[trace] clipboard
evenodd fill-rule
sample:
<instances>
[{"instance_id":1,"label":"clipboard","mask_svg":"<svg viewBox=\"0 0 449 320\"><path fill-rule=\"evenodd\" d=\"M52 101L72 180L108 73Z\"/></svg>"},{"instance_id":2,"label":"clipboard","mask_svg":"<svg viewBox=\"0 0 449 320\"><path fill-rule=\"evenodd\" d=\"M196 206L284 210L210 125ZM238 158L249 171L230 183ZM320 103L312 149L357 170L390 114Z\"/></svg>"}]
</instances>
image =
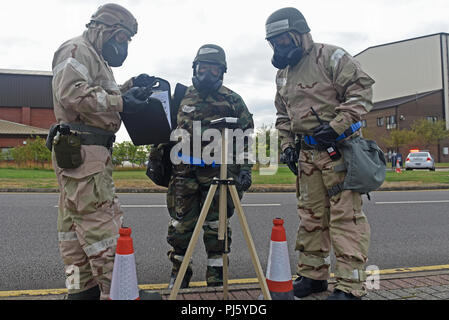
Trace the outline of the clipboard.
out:
<instances>
[{"instance_id":1,"label":"clipboard","mask_svg":"<svg viewBox=\"0 0 449 320\"><path fill-rule=\"evenodd\" d=\"M153 144L166 143L170 141L171 125L171 95L170 84L166 80L159 78L155 78L155 80L151 86L147 88L153 92L147 100L147 107L133 114L122 114L122 120L129 135L134 145L148 145Z\"/></svg>"}]
</instances>

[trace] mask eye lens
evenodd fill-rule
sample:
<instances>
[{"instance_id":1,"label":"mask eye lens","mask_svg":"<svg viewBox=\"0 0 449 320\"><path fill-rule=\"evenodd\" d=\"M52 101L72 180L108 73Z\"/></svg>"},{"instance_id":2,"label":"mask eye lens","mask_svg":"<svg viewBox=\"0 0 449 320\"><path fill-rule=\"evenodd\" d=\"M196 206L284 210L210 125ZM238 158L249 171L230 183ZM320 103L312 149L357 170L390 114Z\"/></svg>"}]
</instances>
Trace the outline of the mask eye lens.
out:
<instances>
[{"instance_id":1,"label":"mask eye lens","mask_svg":"<svg viewBox=\"0 0 449 320\"><path fill-rule=\"evenodd\" d=\"M281 34L276 36L270 39L269 40L270 45L273 49L275 48L279 48L288 47L292 42L292 40L289 34L287 33L283 33Z\"/></svg>"},{"instance_id":2,"label":"mask eye lens","mask_svg":"<svg viewBox=\"0 0 449 320\"><path fill-rule=\"evenodd\" d=\"M129 36L128 36L126 32L122 31L119 31L115 36L115 40L119 43L123 43L132 41L131 40Z\"/></svg>"},{"instance_id":3,"label":"mask eye lens","mask_svg":"<svg viewBox=\"0 0 449 320\"><path fill-rule=\"evenodd\" d=\"M199 63L197 66L197 73L199 74L203 74L207 72L209 72L213 75L215 76L219 76L220 74L220 66L218 65L206 63Z\"/></svg>"}]
</instances>

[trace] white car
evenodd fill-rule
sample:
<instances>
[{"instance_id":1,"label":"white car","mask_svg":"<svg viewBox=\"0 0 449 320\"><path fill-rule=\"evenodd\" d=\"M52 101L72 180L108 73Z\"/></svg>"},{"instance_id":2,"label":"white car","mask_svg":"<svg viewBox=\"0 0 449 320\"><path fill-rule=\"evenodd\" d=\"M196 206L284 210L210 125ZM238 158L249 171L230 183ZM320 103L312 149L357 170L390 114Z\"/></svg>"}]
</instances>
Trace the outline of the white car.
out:
<instances>
[{"instance_id":1,"label":"white car","mask_svg":"<svg viewBox=\"0 0 449 320\"><path fill-rule=\"evenodd\" d=\"M429 169L433 171L435 171L435 165L433 157L431 156L429 152L419 151L421 152L413 152L409 153L407 157L405 162L405 166L406 170L419 169Z\"/></svg>"}]
</instances>

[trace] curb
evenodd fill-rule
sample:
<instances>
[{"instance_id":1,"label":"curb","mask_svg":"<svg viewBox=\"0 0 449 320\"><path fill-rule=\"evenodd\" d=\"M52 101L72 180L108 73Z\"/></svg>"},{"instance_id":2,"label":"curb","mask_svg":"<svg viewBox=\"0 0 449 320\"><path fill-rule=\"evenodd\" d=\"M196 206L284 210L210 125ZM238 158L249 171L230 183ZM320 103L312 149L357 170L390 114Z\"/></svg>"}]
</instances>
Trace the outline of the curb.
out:
<instances>
[{"instance_id":1,"label":"curb","mask_svg":"<svg viewBox=\"0 0 449 320\"><path fill-rule=\"evenodd\" d=\"M259 185L252 187L246 192L253 193L292 192L296 192L295 184L291 186L281 185L277 186L269 185ZM393 187L381 187L375 191L410 191L417 190L415 191L424 190L449 190L449 185L425 186L415 186ZM60 193L59 189L51 188L52 189L36 188L0 188L0 193ZM153 187L151 188L117 188L115 193L166 193L168 188L160 187Z\"/></svg>"}]
</instances>

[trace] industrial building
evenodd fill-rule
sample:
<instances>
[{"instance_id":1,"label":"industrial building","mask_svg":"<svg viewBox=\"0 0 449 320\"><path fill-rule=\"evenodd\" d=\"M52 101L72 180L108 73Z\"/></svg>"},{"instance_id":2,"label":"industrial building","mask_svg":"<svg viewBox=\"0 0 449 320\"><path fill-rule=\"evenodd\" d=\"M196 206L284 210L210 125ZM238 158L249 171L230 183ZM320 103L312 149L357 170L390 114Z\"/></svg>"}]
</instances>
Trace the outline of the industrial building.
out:
<instances>
[{"instance_id":1,"label":"industrial building","mask_svg":"<svg viewBox=\"0 0 449 320\"><path fill-rule=\"evenodd\" d=\"M46 138L50 125L56 121L53 111L52 90L51 86L52 76L52 72L40 71L14 70L4 69L0 69L0 151L4 152L8 149L25 143L28 138L35 136Z\"/></svg>"},{"instance_id":2,"label":"industrial building","mask_svg":"<svg viewBox=\"0 0 449 320\"><path fill-rule=\"evenodd\" d=\"M446 120L446 129L449 129L449 59L448 40L449 33L438 33L370 47L354 56L360 63L363 70L369 74L376 82L373 87L373 95L374 109L365 116L364 125L369 133L375 137L378 144L386 153L390 149L382 142L382 137L387 137L390 130L409 129L414 121L423 118L431 122ZM408 154L409 148L418 149L428 149L433 156L436 162L449 162L449 138L437 145L425 146L415 145L390 151L399 151L404 157Z\"/></svg>"}]
</instances>

